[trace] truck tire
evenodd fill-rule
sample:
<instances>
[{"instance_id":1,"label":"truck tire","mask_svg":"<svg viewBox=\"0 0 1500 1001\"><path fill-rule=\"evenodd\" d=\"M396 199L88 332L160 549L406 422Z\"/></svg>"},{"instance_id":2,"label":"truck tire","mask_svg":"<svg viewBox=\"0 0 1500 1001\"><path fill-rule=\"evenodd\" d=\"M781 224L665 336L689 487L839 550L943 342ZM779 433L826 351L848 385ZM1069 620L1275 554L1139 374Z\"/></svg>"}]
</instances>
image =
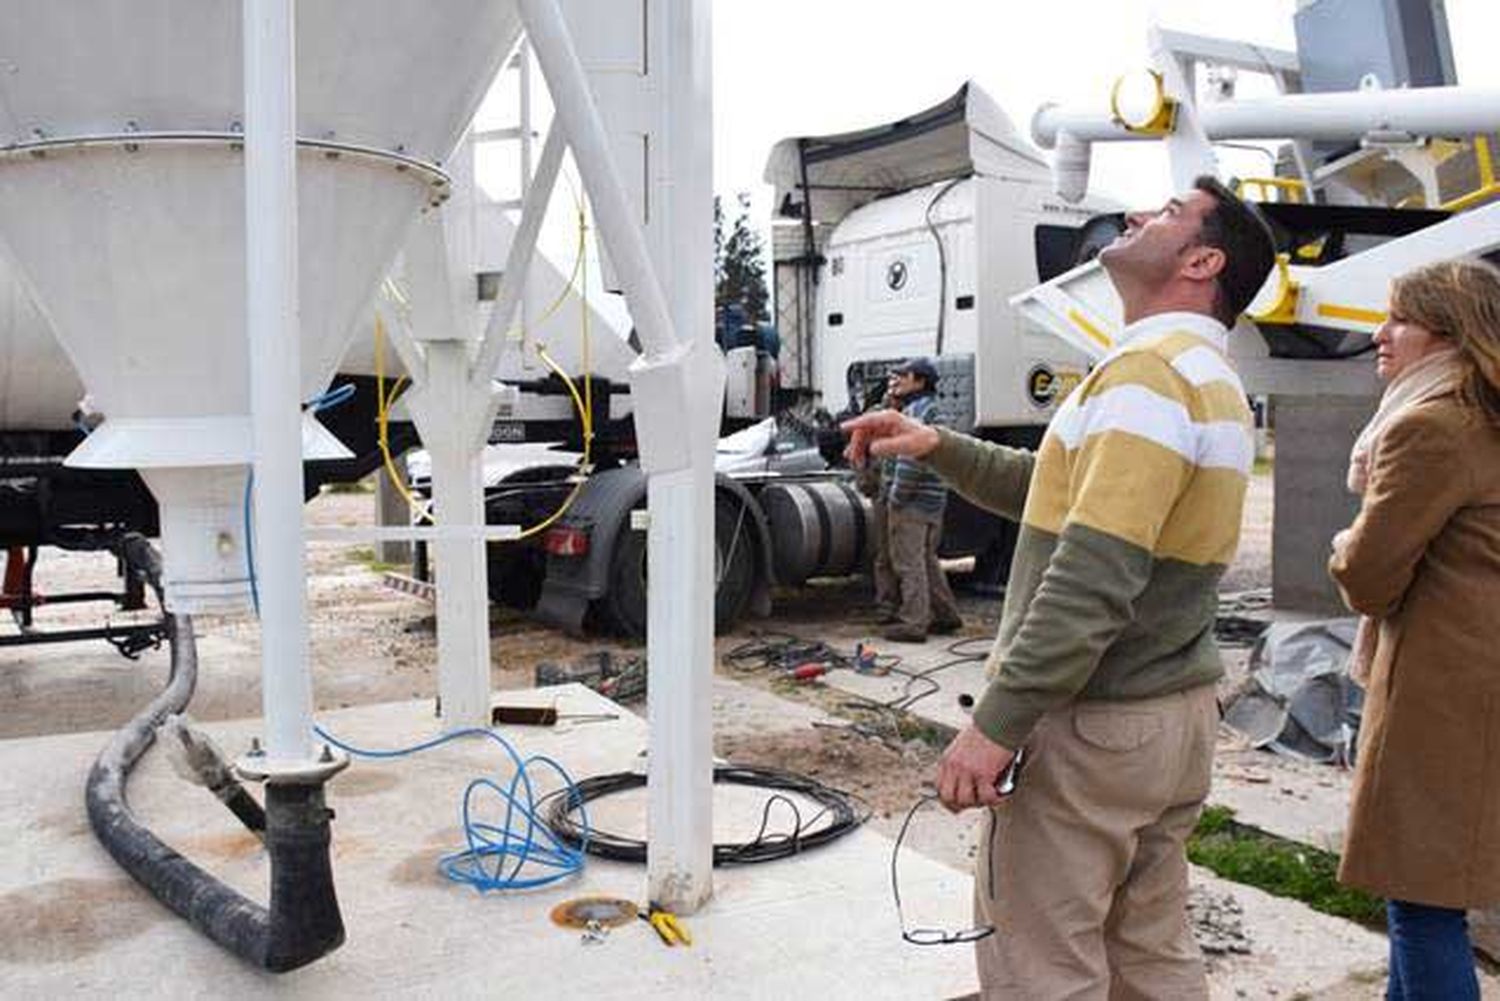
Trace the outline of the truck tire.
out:
<instances>
[{"instance_id":1,"label":"truck tire","mask_svg":"<svg viewBox=\"0 0 1500 1001\"><path fill-rule=\"evenodd\" d=\"M744 613L754 587L756 564L753 530L749 513L738 499L721 494L715 500L715 572L717 583L715 598L715 631L722 632L732 627ZM611 560L608 587L601 604L610 624L617 631L633 638L644 638L646 634L647 608L646 533L627 527L619 533Z\"/></svg>"},{"instance_id":2,"label":"truck tire","mask_svg":"<svg viewBox=\"0 0 1500 1001\"><path fill-rule=\"evenodd\" d=\"M540 597L546 574L546 556L540 549L496 542L487 545L488 594L491 602L527 612L535 607Z\"/></svg>"}]
</instances>

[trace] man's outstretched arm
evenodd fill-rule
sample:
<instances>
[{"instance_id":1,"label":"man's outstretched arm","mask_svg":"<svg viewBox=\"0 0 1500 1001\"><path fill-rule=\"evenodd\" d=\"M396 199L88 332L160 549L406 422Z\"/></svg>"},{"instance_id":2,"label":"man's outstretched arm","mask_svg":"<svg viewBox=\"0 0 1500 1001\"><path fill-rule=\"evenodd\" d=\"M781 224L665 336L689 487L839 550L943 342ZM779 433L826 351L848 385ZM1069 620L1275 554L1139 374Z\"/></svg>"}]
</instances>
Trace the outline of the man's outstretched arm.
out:
<instances>
[{"instance_id":1,"label":"man's outstretched arm","mask_svg":"<svg viewBox=\"0 0 1500 1001\"><path fill-rule=\"evenodd\" d=\"M947 429L930 426L891 410L862 415L841 425L851 438L844 454L857 469L873 458L896 456L921 460L945 479L952 488L973 503L1010 520L1019 520L1026 502L1027 491L1034 464L1034 452L998 445Z\"/></svg>"}]
</instances>

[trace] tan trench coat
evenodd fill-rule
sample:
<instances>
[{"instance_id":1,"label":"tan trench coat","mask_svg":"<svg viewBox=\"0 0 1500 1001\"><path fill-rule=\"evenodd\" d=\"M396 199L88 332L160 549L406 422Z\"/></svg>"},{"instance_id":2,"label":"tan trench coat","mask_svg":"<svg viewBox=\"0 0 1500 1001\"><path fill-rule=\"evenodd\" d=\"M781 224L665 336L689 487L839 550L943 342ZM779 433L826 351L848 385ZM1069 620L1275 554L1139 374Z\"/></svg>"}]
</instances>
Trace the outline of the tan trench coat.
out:
<instances>
[{"instance_id":1,"label":"tan trench coat","mask_svg":"<svg viewBox=\"0 0 1500 1001\"><path fill-rule=\"evenodd\" d=\"M1469 413L1452 394L1417 406L1390 425L1377 444L1362 510L1329 566L1352 609L1382 619L1365 708L1341 880L1389 898L1437 906L1470 907L1500 903L1500 432Z\"/></svg>"}]
</instances>

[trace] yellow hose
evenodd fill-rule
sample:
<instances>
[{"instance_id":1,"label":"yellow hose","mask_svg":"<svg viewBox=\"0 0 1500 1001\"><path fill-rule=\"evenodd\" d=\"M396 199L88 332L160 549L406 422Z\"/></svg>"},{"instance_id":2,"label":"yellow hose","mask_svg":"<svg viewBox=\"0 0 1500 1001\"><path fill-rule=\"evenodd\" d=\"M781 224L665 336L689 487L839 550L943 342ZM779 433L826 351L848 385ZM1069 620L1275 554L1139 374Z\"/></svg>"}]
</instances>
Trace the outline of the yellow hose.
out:
<instances>
[{"instance_id":1,"label":"yellow hose","mask_svg":"<svg viewBox=\"0 0 1500 1001\"><path fill-rule=\"evenodd\" d=\"M535 322L542 323L557 311L577 286L581 302L581 355L584 372L584 390L581 396L575 383L539 342L536 346L537 356L564 382L582 424L583 454L577 467L580 477L560 506L543 520L522 530L508 541L527 539L547 529L566 513L581 492L591 461L593 407L587 281L586 248L587 221L582 203L575 188L573 192L578 219L578 242L573 269L562 291ZM405 375L394 383L388 395L384 388L384 324L377 311L374 322L378 441L385 470L392 484L406 501L419 522L434 524L430 502L424 503L412 494L396 466L389 448L388 426L389 410L407 379ZM397 284L387 278L383 289L398 307L407 305L406 298ZM511 332L523 332L524 328L518 326Z\"/></svg>"},{"instance_id":2,"label":"yellow hose","mask_svg":"<svg viewBox=\"0 0 1500 1001\"><path fill-rule=\"evenodd\" d=\"M581 356L584 373L584 393L581 399L574 382L547 352L544 344L538 343L536 349L538 356L563 381L571 396L582 425L583 453L577 468L579 476L572 489L557 509L540 522L523 530L509 542L527 538L544 531L564 515L579 495L585 483L591 460L593 410L587 288L587 272L585 255L587 223L582 205L574 192L578 215L579 248L574 271L575 278L581 275Z\"/></svg>"},{"instance_id":3,"label":"yellow hose","mask_svg":"<svg viewBox=\"0 0 1500 1001\"><path fill-rule=\"evenodd\" d=\"M389 394L384 390L384 328L382 319L377 311L374 319L375 361L377 384L377 415L378 445L382 455L384 468L392 485L405 500L418 521L432 522L430 504L425 504L412 494L395 464L389 447L388 432L388 418L390 405L394 402L407 379L405 375L395 381Z\"/></svg>"}]
</instances>

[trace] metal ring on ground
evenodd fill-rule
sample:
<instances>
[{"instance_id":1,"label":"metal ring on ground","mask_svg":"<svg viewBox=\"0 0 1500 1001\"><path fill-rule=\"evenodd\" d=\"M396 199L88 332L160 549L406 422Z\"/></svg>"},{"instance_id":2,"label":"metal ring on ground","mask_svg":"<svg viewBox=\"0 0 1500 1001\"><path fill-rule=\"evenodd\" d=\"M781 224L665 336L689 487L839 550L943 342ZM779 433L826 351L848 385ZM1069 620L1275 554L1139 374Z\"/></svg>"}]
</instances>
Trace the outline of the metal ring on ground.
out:
<instances>
[{"instance_id":1,"label":"metal ring on ground","mask_svg":"<svg viewBox=\"0 0 1500 1001\"><path fill-rule=\"evenodd\" d=\"M565 901L555 906L550 913L551 922L560 927L582 930L594 925L610 928L623 926L635 920L641 912L633 901L608 897L585 897Z\"/></svg>"}]
</instances>

